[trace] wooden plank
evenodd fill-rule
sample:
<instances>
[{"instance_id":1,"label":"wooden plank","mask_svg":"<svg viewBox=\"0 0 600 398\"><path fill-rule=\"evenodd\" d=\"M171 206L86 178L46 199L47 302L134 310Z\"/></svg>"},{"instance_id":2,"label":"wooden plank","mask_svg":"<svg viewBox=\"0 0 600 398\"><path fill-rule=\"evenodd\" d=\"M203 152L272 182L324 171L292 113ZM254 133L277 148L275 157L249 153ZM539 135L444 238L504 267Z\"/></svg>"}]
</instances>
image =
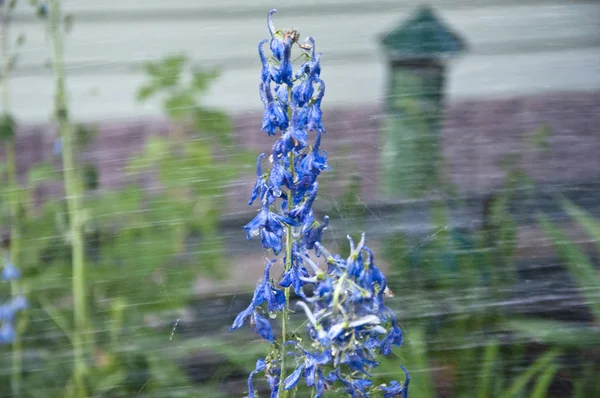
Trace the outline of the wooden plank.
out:
<instances>
[{"instance_id":1,"label":"wooden plank","mask_svg":"<svg viewBox=\"0 0 600 398\"><path fill-rule=\"evenodd\" d=\"M254 0L250 2L243 0L222 0L218 2L207 0L105 0L100 2L95 0L62 0L63 6L68 11L80 15L90 16L96 14L119 14L130 13L142 17L154 13L163 17L174 12L185 14L192 12L197 12L213 18L213 13L230 14L238 13L245 16L251 13L263 14L273 7L277 8L282 12L288 12L296 14L310 12L317 14L325 12L353 12L381 9L391 11L401 10L410 11L419 5L412 0L375 0L367 2L363 0L305 0L301 2L294 0L279 0L276 4L271 0ZM485 0L481 1L463 0L431 0L426 2L439 10L474 8L479 7L500 7L522 5L562 5L566 3L562 0ZM31 14L28 2L20 2L18 7L18 17L29 17ZM576 3L594 3L594 0L580 0Z\"/></svg>"},{"instance_id":2,"label":"wooden plank","mask_svg":"<svg viewBox=\"0 0 600 398\"><path fill-rule=\"evenodd\" d=\"M525 54L509 57L503 55L466 57L451 65L447 89L450 101L473 97L499 98L563 90L591 90L600 88L600 48L553 53ZM68 83L73 117L82 120L97 120L115 118L137 118L160 115L161 110L158 102L141 105L134 101L135 91L143 81L141 74L127 71L107 70L107 74L89 75L74 74L68 78ZM327 94L323 107L340 106L374 105L383 102L385 78L385 65L380 62L328 62L323 65L323 77L327 82ZM205 99L207 105L219 107L231 113L248 112L263 112L257 92L259 64L242 69L225 70ZM52 108L53 81L49 70L45 75L12 78L11 84L14 111L18 119L29 122L42 122L47 120Z\"/></svg>"},{"instance_id":3,"label":"wooden plank","mask_svg":"<svg viewBox=\"0 0 600 398\"><path fill-rule=\"evenodd\" d=\"M110 22L75 22L74 32L66 38L66 65L75 66L105 65L112 62L125 68L175 52L184 52L197 62L228 68L246 64L257 60L256 43L268 35L263 16L246 18L232 22L223 17L208 21L185 20L175 23L168 21L129 21L116 18ZM499 53L546 51L558 42L561 48L574 48L584 46L600 46L600 5L584 5L487 8L447 11L442 17L466 38L472 55ZM330 59L356 59L378 57L382 51L378 42L379 35L405 17L404 13L382 12L366 15L343 15L300 17L282 14L278 21L279 26L297 26L303 35L309 34L318 39L318 49ZM13 26L13 35L25 31L28 40L20 53L20 68L15 72L39 68L47 62L49 56L46 32L39 24L26 23Z\"/></svg>"}]
</instances>

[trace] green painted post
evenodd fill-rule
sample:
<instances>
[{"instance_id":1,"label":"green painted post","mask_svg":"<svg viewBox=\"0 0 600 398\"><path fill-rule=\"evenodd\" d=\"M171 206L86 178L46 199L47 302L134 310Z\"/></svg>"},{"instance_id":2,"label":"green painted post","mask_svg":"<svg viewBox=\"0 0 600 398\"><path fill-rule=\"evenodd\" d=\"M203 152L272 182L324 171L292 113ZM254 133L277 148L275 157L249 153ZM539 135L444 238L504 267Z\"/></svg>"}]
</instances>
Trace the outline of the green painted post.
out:
<instances>
[{"instance_id":1,"label":"green painted post","mask_svg":"<svg viewBox=\"0 0 600 398\"><path fill-rule=\"evenodd\" d=\"M382 156L382 194L388 199L400 197L409 198L419 197L429 188L437 186L439 182L438 170L441 157L440 138L440 124L443 111L446 60L464 50L465 45L461 38L442 23L429 6L422 6L405 22L383 35L381 39L389 63L389 73L387 82L384 133Z\"/></svg>"}]
</instances>

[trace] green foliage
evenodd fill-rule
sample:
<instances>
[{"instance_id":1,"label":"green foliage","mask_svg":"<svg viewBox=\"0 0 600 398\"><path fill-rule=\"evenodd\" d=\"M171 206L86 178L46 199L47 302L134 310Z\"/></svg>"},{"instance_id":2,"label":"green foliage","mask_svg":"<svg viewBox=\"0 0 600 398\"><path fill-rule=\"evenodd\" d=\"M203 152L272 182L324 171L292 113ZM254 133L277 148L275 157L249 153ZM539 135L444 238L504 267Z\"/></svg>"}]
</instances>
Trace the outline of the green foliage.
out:
<instances>
[{"instance_id":1,"label":"green foliage","mask_svg":"<svg viewBox=\"0 0 600 398\"><path fill-rule=\"evenodd\" d=\"M12 140L15 134L16 124L14 118L9 114L5 112L0 117L0 142L6 142Z\"/></svg>"},{"instance_id":2,"label":"green foliage","mask_svg":"<svg viewBox=\"0 0 600 398\"><path fill-rule=\"evenodd\" d=\"M555 250L565 263L566 268L577 285L586 302L595 321L595 325L591 327L578 323L543 320L529 320L521 319L508 322L508 327L525 337L549 344L566 347L592 348L600 346L600 332L596 326L600 321L600 302L597 297L596 291L600 286L600 274L593 262L582 250L577 244L569 240L567 236L552 222L545 215L538 215L540 225L546 234L551 240ZM600 253L600 223L580 208L563 198L562 203L565 210L588 235L598 248Z\"/></svg>"},{"instance_id":3,"label":"green foliage","mask_svg":"<svg viewBox=\"0 0 600 398\"><path fill-rule=\"evenodd\" d=\"M540 215L538 218L542 228L551 239L554 247L559 256L564 260L567 268L586 300L595 319L600 321L600 303L596 296L595 291L600 285L600 275L591 261L581 249L577 245L569 240L564 233L553 224L547 217ZM595 222L591 221L583 225L594 226ZM600 239L600 235L591 237L596 240ZM580 218L584 211L579 210ZM573 212L573 206L570 211Z\"/></svg>"},{"instance_id":4,"label":"green foliage","mask_svg":"<svg viewBox=\"0 0 600 398\"><path fill-rule=\"evenodd\" d=\"M155 136L148 139L142 151L130 160L127 168L128 184L124 189L113 191L99 189L99 171L94 165L84 163L81 156L95 139L96 129L83 125L73 126L78 182L83 189L82 211L88 284L87 295L92 325L94 358L90 358L88 386L95 397L127 397L140 394L150 397L219 396L215 391L193 387L176 362L177 358L165 355L164 349L169 343L169 330L152 331L145 325L145 316L164 310L177 310L188 303L195 278L200 272L215 277L225 276L227 268L219 226L224 201L216 199L223 196L224 188L254 156L235 147L230 135L232 125L228 116L222 112L202 107L200 100L217 73L192 70L188 86L183 86L186 61L184 57L173 57L147 66L149 84L140 90L140 97L158 95L164 96L165 112L173 121L168 137ZM26 337L28 353L36 360L25 360L27 396L64 397L73 394L70 365L74 359L70 350L74 329L71 300L71 256L69 222L70 216L65 199L59 199L23 208L21 239L28 244L20 259L24 286L31 304L29 311L31 324ZM30 169L22 189L23 203L32 203L36 189L44 184L60 182L63 177L56 160L39 163ZM150 191L137 181L149 175L160 185L158 190ZM50 371L38 372L40 362ZM0 365L5 369L11 366L2 359ZM193 134L186 134L188 127L195 129ZM4 183L0 190L9 190ZM0 396L6 392L0 387Z\"/></svg>"}]
</instances>

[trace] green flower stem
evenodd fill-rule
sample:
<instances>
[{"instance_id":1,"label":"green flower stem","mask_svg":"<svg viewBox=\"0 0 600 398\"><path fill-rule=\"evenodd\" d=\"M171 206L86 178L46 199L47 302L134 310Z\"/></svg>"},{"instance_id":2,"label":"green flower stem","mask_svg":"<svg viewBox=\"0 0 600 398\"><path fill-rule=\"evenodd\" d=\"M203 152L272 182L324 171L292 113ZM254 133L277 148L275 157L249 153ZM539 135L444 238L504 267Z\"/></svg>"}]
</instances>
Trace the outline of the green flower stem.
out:
<instances>
[{"instance_id":1,"label":"green flower stem","mask_svg":"<svg viewBox=\"0 0 600 398\"><path fill-rule=\"evenodd\" d=\"M55 104L56 108L56 115L59 125L60 136L62 140L62 155L64 174L64 182L69 218L69 234L72 250L72 288L74 311L74 326L73 341L74 357L73 380L76 398L82 398L87 396L87 389L85 385L85 379L87 371L86 358L88 323L86 288L86 273L84 257L84 243L82 233L83 217L81 209L82 187L75 168L73 137L73 133L68 114L61 26L62 18L60 0L50 0L50 31L54 57L53 63L54 67L56 90Z\"/></svg>"},{"instance_id":2,"label":"green flower stem","mask_svg":"<svg viewBox=\"0 0 600 398\"><path fill-rule=\"evenodd\" d=\"M10 234L10 258L15 265L20 266L20 240L21 236L19 214L19 190L16 167L15 144L14 134L6 144L6 158L8 181L10 196L11 229ZM9 16L11 8L10 2L4 2L1 12L0 45L0 51L2 59L2 83L1 88L2 108L5 115L10 115L10 96L8 80L10 74L11 62L9 50ZM12 348L11 391L13 397L20 396L22 380L23 349L21 336L26 323L25 312L19 312ZM13 297L21 293L18 279L11 282L11 292Z\"/></svg>"},{"instance_id":3,"label":"green flower stem","mask_svg":"<svg viewBox=\"0 0 600 398\"><path fill-rule=\"evenodd\" d=\"M285 302L285 306L282 315L281 327L282 331L281 364L280 384L278 390L278 397L285 398L288 396L288 391L283 390L284 382L286 375L286 357L283 345L287 340L287 324L289 309L290 287L284 288ZM292 227L286 224L286 256L285 271L288 271L292 266L292 246L293 242ZM293 151L289 151L290 163L291 180L294 181L295 174L294 165L294 156ZM288 194L288 210L291 210L293 199L291 189ZM288 102L291 103L292 95L292 88L288 86ZM291 120L292 114L291 106L288 110L288 119Z\"/></svg>"}]
</instances>

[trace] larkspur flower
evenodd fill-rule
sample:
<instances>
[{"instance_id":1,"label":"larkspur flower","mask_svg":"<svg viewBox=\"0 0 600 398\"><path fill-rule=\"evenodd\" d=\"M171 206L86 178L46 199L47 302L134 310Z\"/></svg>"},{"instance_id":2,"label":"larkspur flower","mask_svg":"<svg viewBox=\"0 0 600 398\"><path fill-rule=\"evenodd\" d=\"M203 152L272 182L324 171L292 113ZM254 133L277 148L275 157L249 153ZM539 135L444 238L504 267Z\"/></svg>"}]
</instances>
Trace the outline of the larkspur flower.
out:
<instances>
[{"instance_id":1,"label":"larkspur flower","mask_svg":"<svg viewBox=\"0 0 600 398\"><path fill-rule=\"evenodd\" d=\"M244 311L240 312L231 326L230 331L241 327L244 323L245 319L255 314L257 308L266 302L268 311L273 312L281 311L285 305L285 299L284 292L274 287L270 278L270 270L274 260L267 262L263 277L255 289L253 298L250 304Z\"/></svg>"},{"instance_id":2,"label":"larkspur flower","mask_svg":"<svg viewBox=\"0 0 600 398\"><path fill-rule=\"evenodd\" d=\"M268 205L264 204L256 217L243 228L247 231L247 239L249 240L254 236L261 235L261 240L262 244L265 249L272 249L276 255L282 250L282 242L281 242L284 232L284 224L291 225L298 225L295 221L289 218L270 211Z\"/></svg>"},{"instance_id":3,"label":"larkspur flower","mask_svg":"<svg viewBox=\"0 0 600 398\"><path fill-rule=\"evenodd\" d=\"M0 344L6 344L12 342L15 336L15 331L13 323L17 314L27 308L27 301L23 295L18 294L6 303L0 304ZM2 275L3 280L7 282L13 282L21 277L18 269L11 261L8 255L7 255L3 266Z\"/></svg>"},{"instance_id":4,"label":"larkspur flower","mask_svg":"<svg viewBox=\"0 0 600 398\"><path fill-rule=\"evenodd\" d=\"M339 387L351 397L366 397L377 392L391 398L400 394L406 398L410 379L407 371L404 384L397 381L375 386L371 378L371 371L379 365L378 355L389 355L393 347L402 345L402 333L395 315L385 304L387 280L375 263L373 251L365 245L365 235L356 244L349 236L350 254L346 257L330 254L322 244L323 234L330 222L327 216L317 223L313 206L318 196L320 173L329 169L326 151L320 149L324 132L321 107L326 85L321 78L321 54L316 52L315 40L310 37L301 45L296 31L277 30L271 19L276 10L270 10L267 21L270 38L260 41L258 50L261 66L259 93L264 106L262 129L269 135L282 134L275 140L269 157L270 171L264 173L261 165L268 155L259 154L256 165L256 181L249 200L249 206L258 198L262 206L255 218L244 226L248 239L260 235L262 246L278 255L285 246L284 269L278 283L270 279L270 271L276 260L269 261L248 307L239 313L229 330L241 328L247 319L255 333L272 343L271 353L258 361L248 380L248 398L256 397L253 381L258 373L263 373L269 385L272 398L286 397L286 391L297 389L302 378L315 397L321 398L325 391ZM308 340L284 332L279 340L269 322L278 316L288 319L289 289L294 290L299 300L295 303L307 319L306 331ZM294 43L302 50L303 64L293 73L291 53ZM294 370L287 375L285 364L286 357L292 357L296 363ZM263 46L268 42L272 55L267 58ZM325 265L319 265L311 258L312 254ZM293 351L284 351L292 345ZM314 133L314 144L310 144Z\"/></svg>"},{"instance_id":5,"label":"larkspur flower","mask_svg":"<svg viewBox=\"0 0 600 398\"><path fill-rule=\"evenodd\" d=\"M4 267L2 271L2 277L4 281L11 281L16 280L20 278L20 273L18 269L10 261L6 261Z\"/></svg>"},{"instance_id":6,"label":"larkspur flower","mask_svg":"<svg viewBox=\"0 0 600 398\"><path fill-rule=\"evenodd\" d=\"M263 174L261 165L261 161L267 156L262 152L257 158L256 167L256 181L248 203L248 205L252 205L252 204L259 196L263 202L262 198L268 193L269 187L267 180Z\"/></svg>"},{"instance_id":7,"label":"larkspur flower","mask_svg":"<svg viewBox=\"0 0 600 398\"><path fill-rule=\"evenodd\" d=\"M258 359L255 366L255 370L251 372L248 378L247 387L248 385L248 395L244 398L255 398L255 392L253 384L253 379L256 374L263 371L266 367L266 363L265 363L264 359Z\"/></svg>"},{"instance_id":8,"label":"larkspur flower","mask_svg":"<svg viewBox=\"0 0 600 398\"><path fill-rule=\"evenodd\" d=\"M2 322L2 324L0 327L0 344L6 344L11 342L14 340L15 334L14 326L9 322Z\"/></svg>"},{"instance_id":9,"label":"larkspur flower","mask_svg":"<svg viewBox=\"0 0 600 398\"><path fill-rule=\"evenodd\" d=\"M263 123L261 129L269 135L276 135L277 128L283 131L288 127L288 118L285 107L279 100L274 99L272 91L269 83L261 82L259 86L262 101L264 106Z\"/></svg>"}]
</instances>

